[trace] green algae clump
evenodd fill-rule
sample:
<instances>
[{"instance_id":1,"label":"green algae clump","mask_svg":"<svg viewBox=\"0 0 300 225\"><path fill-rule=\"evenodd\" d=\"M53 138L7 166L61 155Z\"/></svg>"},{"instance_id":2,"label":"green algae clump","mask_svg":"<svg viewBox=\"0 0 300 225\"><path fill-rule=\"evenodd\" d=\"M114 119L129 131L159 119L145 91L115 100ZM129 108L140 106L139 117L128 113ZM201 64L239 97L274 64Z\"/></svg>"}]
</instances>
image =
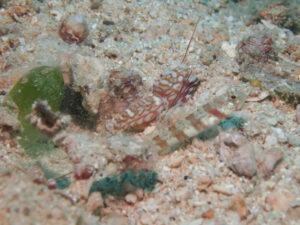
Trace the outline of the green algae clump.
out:
<instances>
[{"instance_id":1,"label":"green algae clump","mask_svg":"<svg viewBox=\"0 0 300 225\"><path fill-rule=\"evenodd\" d=\"M55 148L55 147L51 140L37 129L29 122L28 117L32 111L33 104L38 101L45 101L50 106L52 111L55 112L59 110L62 101L64 88L64 83L62 74L59 68L45 66L41 66L31 70L18 81L9 93L9 95L19 110L18 118L22 125L21 134L21 138L19 141L20 145L24 148L27 154L33 157L38 156Z\"/></svg>"},{"instance_id":2,"label":"green algae clump","mask_svg":"<svg viewBox=\"0 0 300 225\"><path fill-rule=\"evenodd\" d=\"M157 182L157 178L158 174L154 171L147 171L141 170L136 173L133 173L129 171L126 172L116 176L110 176L100 180L93 183L90 189L90 193L95 192L100 192L104 195L112 195L118 197L124 196L129 190L128 191L130 185L133 188L140 188L146 191L151 191L154 189Z\"/></svg>"}]
</instances>

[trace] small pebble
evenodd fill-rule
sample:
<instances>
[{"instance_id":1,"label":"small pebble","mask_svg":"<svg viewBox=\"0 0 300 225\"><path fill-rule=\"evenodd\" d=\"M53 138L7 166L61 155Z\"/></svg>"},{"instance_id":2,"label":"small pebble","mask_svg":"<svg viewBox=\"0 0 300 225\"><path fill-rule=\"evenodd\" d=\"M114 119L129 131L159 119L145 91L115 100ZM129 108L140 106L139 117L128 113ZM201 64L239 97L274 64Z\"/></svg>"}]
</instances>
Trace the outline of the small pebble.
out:
<instances>
[{"instance_id":1,"label":"small pebble","mask_svg":"<svg viewBox=\"0 0 300 225\"><path fill-rule=\"evenodd\" d=\"M241 220L245 220L250 213L250 212L245 202L244 197L244 196L240 194L236 194L238 195L233 196L231 200L231 204L229 208L229 210L236 211L240 217Z\"/></svg>"},{"instance_id":2,"label":"small pebble","mask_svg":"<svg viewBox=\"0 0 300 225\"><path fill-rule=\"evenodd\" d=\"M83 42L87 37L89 33L88 26L86 21L84 17L77 15L73 15L64 20L60 27L59 32L60 37L66 42L70 44L75 43L77 44Z\"/></svg>"},{"instance_id":3,"label":"small pebble","mask_svg":"<svg viewBox=\"0 0 300 225\"><path fill-rule=\"evenodd\" d=\"M144 192L143 189L139 188L135 190L135 193L138 199L141 200L142 200L144 196Z\"/></svg>"},{"instance_id":4,"label":"small pebble","mask_svg":"<svg viewBox=\"0 0 300 225\"><path fill-rule=\"evenodd\" d=\"M201 217L205 219L213 219L215 217L215 213L213 209L210 209L208 210L203 213L202 213Z\"/></svg>"},{"instance_id":5,"label":"small pebble","mask_svg":"<svg viewBox=\"0 0 300 225\"><path fill-rule=\"evenodd\" d=\"M127 194L125 197L125 201L130 204L135 204L137 201L137 196L135 194L131 193Z\"/></svg>"},{"instance_id":6,"label":"small pebble","mask_svg":"<svg viewBox=\"0 0 300 225\"><path fill-rule=\"evenodd\" d=\"M169 167L172 168L176 168L180 167L184 159L184 156L180 155L176 155L178 156L174 156L171 160L169 164Z\"/></svg>"},{"instance_id":7,"label":"small pebble","mask_svg":"<svg viewBox=\"0 0 300 225\"><path fill-rule=\"evenodd\" d=\"M231 186L229 186L225 184L222 184L218 185L214 185L213 188L214 192L215 192L228 196L232 195L236 193L236 190Z\"/></svg>"},{"instance_id":8,"label":"small pebble","mask_svg":"<svg viewBox=\"0 0 300 225\"><path fill-rule=\"evenodd\" d=\"M201 191L205 190L206 189L213 183L212 179L208 176L203 176L199 178L198 186L198 190Z\"/></svg>"}]
</instances>

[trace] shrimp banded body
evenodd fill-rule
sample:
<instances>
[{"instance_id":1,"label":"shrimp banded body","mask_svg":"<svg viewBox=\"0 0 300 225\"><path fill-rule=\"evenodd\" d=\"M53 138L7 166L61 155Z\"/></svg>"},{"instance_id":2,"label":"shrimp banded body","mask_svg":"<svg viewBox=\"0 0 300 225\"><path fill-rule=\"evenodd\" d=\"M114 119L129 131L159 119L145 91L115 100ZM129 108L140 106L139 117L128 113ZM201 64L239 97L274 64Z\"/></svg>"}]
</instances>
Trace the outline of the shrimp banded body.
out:
<instances>
[{"instance_id":1,"label":"shrimp banded body","mask_svg":"<svg viewBox=\"0 0 300 225\"><path fill-rule=\"evenodd\" d=\"M166 154L178 149L183 144L207 129L218 124L223 120L231 116L233 112L237 110L241 107L245 100L246 96L243 92L236 87L230 87L224 95L216 97L213 100L206 104L198 107L195 111L171 125L163 128L157 132L158 134L153 137L151 141L160 154Z\"/></svg>"},{"instance_id":2,"label":"shrimp banded body","mask_svg":"<svg viewBox=\"0 0 300 225\"><path fill-rule=\"evenodd\" d=\"M132 128L136 131L142 131L164 111L169 109L177 104L185 103L194 93L197 89L200 83L199 79L193 74L191 72L190 68L184 64L183 64L173 69L167 69L163 71L159 79L155 83L153 87L153 91L141 96L131 103L125 111L119 114L114 115L112 119L108 120L105 125L107 131L113 134L117 133L128 128Z\"/></svg>"}]
</instances>

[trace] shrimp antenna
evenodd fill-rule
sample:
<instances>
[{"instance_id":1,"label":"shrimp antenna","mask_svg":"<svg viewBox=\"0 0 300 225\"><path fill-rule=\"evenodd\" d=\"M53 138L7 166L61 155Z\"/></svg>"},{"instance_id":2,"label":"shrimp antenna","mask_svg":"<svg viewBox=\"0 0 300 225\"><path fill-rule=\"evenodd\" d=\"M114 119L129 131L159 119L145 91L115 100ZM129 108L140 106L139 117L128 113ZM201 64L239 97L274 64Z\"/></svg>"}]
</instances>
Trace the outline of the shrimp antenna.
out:
<instances>
[{"instance_id":1,"label":"shrimp antenna","mask_svg":"<svg viewBox=\"0 0 300 225\"><path fill-rule=\"evenodd\" d=\"M183 58L181 62L182 63L185 61L187 54L191 44L192 40L197 29L197 26L200 20L200 17L199 17L194 28L193 32L188 44Z\"/></svg>"}]
</instances>

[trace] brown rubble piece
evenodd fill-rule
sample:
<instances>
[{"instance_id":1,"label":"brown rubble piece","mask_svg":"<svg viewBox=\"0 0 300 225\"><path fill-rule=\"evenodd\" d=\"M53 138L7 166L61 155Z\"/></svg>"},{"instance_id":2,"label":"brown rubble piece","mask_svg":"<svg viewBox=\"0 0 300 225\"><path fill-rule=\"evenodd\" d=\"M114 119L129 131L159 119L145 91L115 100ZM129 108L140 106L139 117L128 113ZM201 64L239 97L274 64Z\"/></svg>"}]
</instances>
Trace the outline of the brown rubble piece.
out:
<instances>
[{"instance_id":1,"label":"brown rubble piece","mask_svg":"<svg viewBox=\"0 0 300 225\"><path fill-rule=\"evenodd\" d=\"M229 208L227 209L234 211L236 211L240 217L241 220L245 220L250 214L250 211L247 206L243 195L241 194L237 194L231 198L231 204Z\"/></svg>"},{"instance_id":2,"label":"brown rubble piece","mask_svg":"<svg viewBox=\"0 0 300 225\"><path fill-rule=\"evenodd\" d=\"M202 213L201 217L205 219L213 219L215 216L215 211L212 209L208 209L208 210Z\"/></svg>"}]
</instances>

